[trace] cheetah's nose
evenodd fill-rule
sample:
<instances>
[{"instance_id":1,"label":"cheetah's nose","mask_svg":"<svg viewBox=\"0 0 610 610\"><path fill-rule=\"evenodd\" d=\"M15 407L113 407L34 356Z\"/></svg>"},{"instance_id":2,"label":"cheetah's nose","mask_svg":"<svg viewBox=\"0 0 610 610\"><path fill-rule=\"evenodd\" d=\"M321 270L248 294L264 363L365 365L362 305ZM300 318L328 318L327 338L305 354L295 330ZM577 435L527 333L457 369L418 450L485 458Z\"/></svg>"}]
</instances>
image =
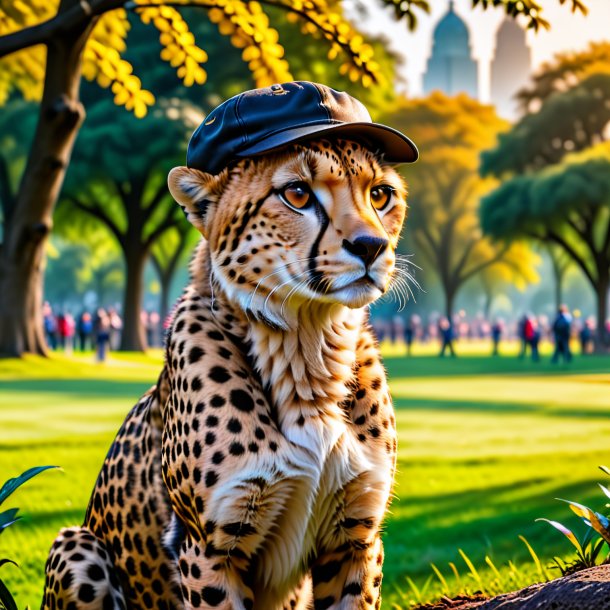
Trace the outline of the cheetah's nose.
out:
<instances>
[{"instance_id":1,"label":"cheetah's nose","mask_svg":"<svg viewBox=\"0 0 610 610\"><path fill-rule=\"evenodd\" d=\"M352 241L344 239L342 243L343 247L351 254L361 259L364 263L367 270L381 252L383 252L388 245L388 240L384 238L370 235L359 235Z\"/></svg>"}]
</instances>

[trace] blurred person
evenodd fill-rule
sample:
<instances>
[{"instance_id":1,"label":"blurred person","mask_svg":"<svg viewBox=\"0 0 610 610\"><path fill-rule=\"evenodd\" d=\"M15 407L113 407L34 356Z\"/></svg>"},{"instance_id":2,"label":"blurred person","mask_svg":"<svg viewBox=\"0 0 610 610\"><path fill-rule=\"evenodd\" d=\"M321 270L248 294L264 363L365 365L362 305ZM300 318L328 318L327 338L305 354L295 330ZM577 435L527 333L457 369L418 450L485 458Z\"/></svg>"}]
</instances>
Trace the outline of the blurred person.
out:
<instances>
[{"instance_id":1,"label":"blurred person","mask_svg":"<svg viewBox=\"0 0 610 610\"><path fill-rule=\"evenodd\" d=\"M120 343L121 333L123 326L123 321L119 314L115 308L109 308L107 314L110 326L109 333L109 344L111 349L118 350Z\"/></svg>"},{"instance_id":2,"label":"blurred person","mask_svg":"<svg viewBox=\"0 0 610 610\"><path fill-rule=\"evenodd\" d=\"M594 342L594 324L592 318L587 318L589 319L585 320L580 331L579 336L581 348L581 354L584 355L589 354L593 352Z\"/></svg>"},{"instance_id":3,"label":"blurred person","mask_svg":"<svg viewBox=\"0 0 610 610\"><path fill-rule=\"evenodd\" d=\"M63 312L57 316L57 329L58 345L62 350L65 349L66 331L66 320Z\"/></svg>"},{"instance_id":4,"label":"blurred person","mask_svg":"<svg viewBox=\"0 0 610 610\"><path fill-rule=\"evenodd\" d=\"M87 311L83 311L78 319L77 329L79 340L79 347L80 351L85 351L94 347L91 345L93 330L93 320L91 314Z\"/></svg>"},{"instance_id":5,"label":"blurred person","mask_svg":"<svg viewBox=\"0 0 610 610\"><path fill-rule=\"evenodd\" d=\"M439 323L439 331L442 342L441 350L439 356L444 358L446 350L448 350L452 358L456 356L453 345L454 332L453 331L453 326L451 322L447 317L442 317Z\"/></svg>"},{"instance_id":6,"label":"blurred person","mask_svg":"<svg viewBox=\"0 0 610 610\"><path fill-rule=\"evenodd\" d=\"M531 321L531 335L528 341L531 349L532 362L540 362L539 348L539 344L541 339L542 334L542 330L540 322L535 317L529 321Z\"/></svg>"},{"instance_id":7,"label":"blurred person","mask_svg":"<svg viewBox=\"0 0 610 610\"><path fill-rule=\"evenodd\" d=\"M572 357L569 344L570 341L572 318L566 305L562 305L559 309L556 317L553 323L552 327L555 343L555 350L551 362L556 364L561 357L567 363L571 362Z\"/></svg>"},{"instance_id":8,"label":"blurred person","mask_svg":"<svg viewBox=\"0 0 610 610\"><path fill-rule=\"evenodd\" d=\"M57 321L49 302L45 301L43 308L43 324L47 342L50 347L54 350L57 349Z\"/></svg>"},{"instance_id":9,"label":"blurred person","mask_svg":"<svg viewBox=\"0 0 610 610\"><path fill-rule=\"evenodd\" d=\"M497 318L491 327L491 335L493 347L492 356L499 356L499 346L503 332L503 321Z\"/></svg>"},{"instance_id":10,"label":"blurred person","mask_svg":"<svg viewBox=\"0 0 610 610\"><path fill-rule=\"evenodd\" d=\"M159 313L154 310L149 312L148 321L148 334L149 332L148 342L150 346L157 346L158 344L159 331L160 321L160 317Z\"/></svg>"},{"instance_id":11,"label":"blurred person","mask_svg":"<svg viewBox=\"0 0 610 610\"><path fill-rule=\"evenodd\" d=\"M407 351L407 356L411 356L413 340L414 340L416 329L415 316L411 316L408 321L404 328L404 340L406 345Z\"/></svg>"},{"instance_id":12,"label":"blurred person","mask_svg":"<svg viewBox=\"0 0 610 610\"><path fill-rule=\"evenodd\" d=\"M67 354L71 354L73 350L74 340L76 325L75 321L70 312L65 312L62 317L62 325L60 329L62 337L62 342L64 350Z\"/></svg>"},{"instance_id":13,"label":"blurred person","mask_svg":"<svg viewBox=\"0 0 610 610\"><path fill-rule=\"evenodd\" d=\"M105 362L110 341L111 333L111 322L110 317L102 307L97 310L94 327L96 346L96 358L97 362Z\"/></svg>"},{"instance_id":14,"label":"blurred person","mask_svg":"<svg viewBox=\"0 0 610 610\"><path fill-rule=\"evenodd\" d=\"M528 341L526 335L526 329L531 323L528 314L524 314L520 319L517 326L517 336L521 343L519 358L522 359L525 357L528 344Z\"/></svg>"},{"instance_id":15,"label":"blurred person","mask_svg":"<svg viewBox=\"0 0 610 610\"><path fill-rule=\"evenodd\" d=\"M146 336L146 343L149 348L151 345L149 323L149 313L145 309L141 309L140 314L140 326L144 329Z\"/></svg>"},{"instance_id":16,"label":"blurred person","mask_svg":"<svg viewBox=\"0 0 610 610\"><path fill-rule=\"evenodd\" d=\"M403 339L404 333L404 322L401 316L397 315L392 318L390 325L390 338L392 345L396 344L399 339Z\"/></svg>"}]
</instances>

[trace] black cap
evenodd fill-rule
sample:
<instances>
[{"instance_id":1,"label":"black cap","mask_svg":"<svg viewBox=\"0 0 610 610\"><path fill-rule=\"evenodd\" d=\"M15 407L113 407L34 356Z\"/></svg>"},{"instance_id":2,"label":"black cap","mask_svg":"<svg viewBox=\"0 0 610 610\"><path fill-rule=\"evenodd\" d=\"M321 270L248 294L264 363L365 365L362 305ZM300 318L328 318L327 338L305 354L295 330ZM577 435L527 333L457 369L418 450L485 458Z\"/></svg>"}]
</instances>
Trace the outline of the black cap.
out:
<instances>
[{"instance_id":1,"label":"black cap","mask_svg":"<svg viewBox=\"0 0 610 610\"><path fill-rule=\"evenodd\" d=\"M402 133L385 125L374 123L364 105L346 93L336 91L324 85L303 81L298 81L247 91L225 101L211 112L193 134L187 149L187 166L212 174L217 174L235 160L268 152L289 144L319 136L331 135L354 139L384 154L384 160L391 163L415 162L419 155L414 143Z\"/></svg>"}]
</instances>

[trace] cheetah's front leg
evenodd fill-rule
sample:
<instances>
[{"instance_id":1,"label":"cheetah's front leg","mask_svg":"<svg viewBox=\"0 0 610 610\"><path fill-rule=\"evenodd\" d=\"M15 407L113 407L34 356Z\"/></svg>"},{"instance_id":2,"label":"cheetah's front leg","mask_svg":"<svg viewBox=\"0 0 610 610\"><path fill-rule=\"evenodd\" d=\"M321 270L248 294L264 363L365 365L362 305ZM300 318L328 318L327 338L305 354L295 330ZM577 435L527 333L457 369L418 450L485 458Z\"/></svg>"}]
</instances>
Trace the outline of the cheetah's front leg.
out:
<instances>
[{"instance_id":1,"label":"cheetah's front leg","mask_svg":"<svg viewBox=\"0 0 610 610\"><path fill-rule=\"evenodd\" d=\"M315 610L324 610L328 609L339 610L378 610L381 602L380 590L382 577L383 549L379 531L373 540L364 544L364 548L358 548L359 545L346 548L341 547L331 552L324 553L316 562L312 569L314 604Z\"/></svg>"}]
</instances>

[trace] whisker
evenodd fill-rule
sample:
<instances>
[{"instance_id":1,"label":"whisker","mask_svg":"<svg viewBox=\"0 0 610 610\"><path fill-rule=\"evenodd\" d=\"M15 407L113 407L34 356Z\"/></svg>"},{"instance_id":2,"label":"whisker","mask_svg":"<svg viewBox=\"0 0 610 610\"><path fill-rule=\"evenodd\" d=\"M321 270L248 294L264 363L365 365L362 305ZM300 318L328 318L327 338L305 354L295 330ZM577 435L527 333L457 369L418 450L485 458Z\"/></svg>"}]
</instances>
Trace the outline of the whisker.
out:
<instances>
[{"instance_id":1,"label":"whisker","mask_svg":"<svg viewBox=\"0 0 610 610\"><path fill-rule=\"evenodd\" d=\"M287 269L288 266L299 262L305 262L313 259L313 257L308 257L299 259L286 263L276 270L266 275L259 280L248 302L248 310L251 306L255 295L262 282L266 279Z\"/></svg>"},{"instance_id":2,"label":"whisker","mask_svg":"<svg viewBox=\"0 0 610 610\"><path fill-rule=\"evenodd\" d=\"M284 314L284 307L287 302L292 295L301 287L307 284L307 280L308 279L300 281L297 285L292 288L284 299L281 306L280 310L280 314L283 318Z\"/></svg>"},{"instance_id":3,"label":"whisker","mask_svg":"<svg viewBox=\"0 0 610 610\"><path fill-rule=\"evenodd\" d=\"M306 270L287 280L288 281L283 282L272 289L265 299L263 306L263 313L266 311L268 302L273 293L285 285L289 284L291 282L296 280L309 272L310 271Z\"/></svg>"}]
</instances>

